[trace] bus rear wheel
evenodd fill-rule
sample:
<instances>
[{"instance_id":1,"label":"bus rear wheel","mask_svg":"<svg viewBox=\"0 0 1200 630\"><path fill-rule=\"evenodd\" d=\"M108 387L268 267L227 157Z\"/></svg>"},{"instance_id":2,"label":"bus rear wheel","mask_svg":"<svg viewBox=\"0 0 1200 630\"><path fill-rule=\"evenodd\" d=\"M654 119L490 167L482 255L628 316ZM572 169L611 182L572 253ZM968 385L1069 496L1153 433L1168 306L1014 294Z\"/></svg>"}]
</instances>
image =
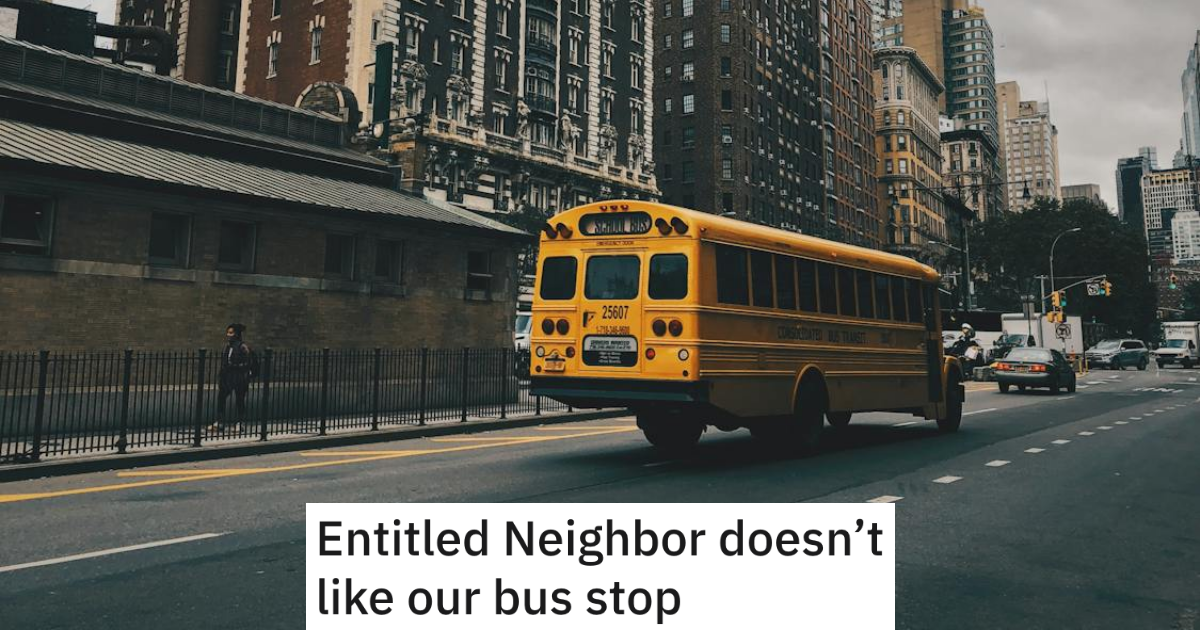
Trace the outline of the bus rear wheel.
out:
<instances>
[{"instance_id":1,"label":"bus rear wheel","mask_svg":"<svg viewBox=\"0 0 1200 630\"><path fill-rule=\"evenodd\" d=\"M952 433L957 431L961 424L963 413L963 391L958 378L954 371L950 371L947 377L946 400L946 415L937 421L939 431L943 433Z\"/></svg>"},{"instance_id":2,"label":"bus rear wheel","mask_svg":"<svg viewBox=\"0 0 1200 630\"><path fill-rule=\"evenodd\" d=\"M668 452L676 453L689 450L697 444L705 428L702 423L678 417L655 415L644 415L638 414L637 423L642 430L647 440L658 449Z\"/></svg>"}]
</instances>

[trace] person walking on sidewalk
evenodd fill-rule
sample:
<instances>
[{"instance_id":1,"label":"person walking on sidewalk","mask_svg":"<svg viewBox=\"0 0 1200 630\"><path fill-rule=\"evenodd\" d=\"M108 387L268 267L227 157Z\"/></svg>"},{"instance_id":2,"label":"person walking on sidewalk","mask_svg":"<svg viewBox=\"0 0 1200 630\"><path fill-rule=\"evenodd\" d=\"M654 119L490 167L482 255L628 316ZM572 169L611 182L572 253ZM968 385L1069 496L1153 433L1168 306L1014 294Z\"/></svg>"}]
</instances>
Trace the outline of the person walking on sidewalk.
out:
<instances>
[{"instance_id":1,"label":"person walking on sidewalk","mask_svg":"<svg viewBox=\"0 0 1200 630\"><path fill-rule=\"evenodd\" d=\"M232 392L235 398L236 423L233 428L233 432L240 432L242 423L245 419L245 403L250 381L256 374L256 363L254 353L243 338L246 327L239 323L232 323L226 329L227 344L222 350L220 367L217 412L216 422L209 426L209 432L221 432L225 430L226 407L227 399Z\"/></svg>"}]
</instances>

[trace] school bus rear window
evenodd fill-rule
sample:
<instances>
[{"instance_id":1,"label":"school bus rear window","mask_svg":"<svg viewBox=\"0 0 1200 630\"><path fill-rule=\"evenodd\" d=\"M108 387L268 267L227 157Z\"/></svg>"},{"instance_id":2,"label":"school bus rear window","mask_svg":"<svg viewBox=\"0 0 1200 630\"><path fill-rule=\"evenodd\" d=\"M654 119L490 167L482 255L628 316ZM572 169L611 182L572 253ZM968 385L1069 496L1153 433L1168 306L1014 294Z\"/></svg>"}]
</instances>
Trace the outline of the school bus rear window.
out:
<instances>
[{"instance_id":1,"label":"school bus rear window","mask_svg":"<svg viewBox=\"0 0 1200 630\"><path fill-rule=\"evenodd\" d=\"M577 270L577 259L573 257L551 257L544 260L541 279L540 298L547 300L568 300L575 298Z\"/></svg>"}]
</instances>

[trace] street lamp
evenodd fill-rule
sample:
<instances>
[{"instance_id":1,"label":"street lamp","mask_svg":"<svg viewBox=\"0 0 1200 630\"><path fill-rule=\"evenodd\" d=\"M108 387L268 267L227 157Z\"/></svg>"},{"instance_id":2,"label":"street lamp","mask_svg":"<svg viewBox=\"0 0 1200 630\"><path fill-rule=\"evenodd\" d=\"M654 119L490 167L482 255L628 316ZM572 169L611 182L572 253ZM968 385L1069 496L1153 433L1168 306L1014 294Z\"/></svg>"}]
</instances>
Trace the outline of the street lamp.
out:
<instances>
[{"instance_id":1,"label":"street lamp","mask_svg":"<svg viewBox=\"0 0 1200 630\"><path fill-rule=\"evenodd\" d=\"M1082 231L1081 227L1076 227L1067 230L1057 235L1052 244L1050 251L1049 263L1050 265L1050 283L1051 293L1054 293L1056 290L1054 270L1054 251L1059 239L1068 234ZM1043 312L1045 312L1044 305L1043 306Z\"/></svg>"}]
</instances>

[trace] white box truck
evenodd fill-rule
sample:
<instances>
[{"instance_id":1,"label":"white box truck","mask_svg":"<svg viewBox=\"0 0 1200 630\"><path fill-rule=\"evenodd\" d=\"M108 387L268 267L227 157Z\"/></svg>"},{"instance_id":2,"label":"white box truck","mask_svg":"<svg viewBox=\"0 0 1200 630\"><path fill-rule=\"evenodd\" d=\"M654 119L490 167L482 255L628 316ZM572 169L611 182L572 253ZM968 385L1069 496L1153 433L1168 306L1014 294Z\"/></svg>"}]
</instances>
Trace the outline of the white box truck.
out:
<instances>
[{"instance_id":1,"label":"white box truck","mask_svg":"<svg viewBox=\"0 0 1200 630\"><path fill-rule=\"evenodd\" d=\"M1168 365L1179 365L1187 369L1200 364L1200 322L1164 322L1163 327L1165 341L1151 354L1160 369Z\"/></svg>"},{"instance_id":2,"label":"white box truck","mask_svg":"<svg viewBox=\"0 0 1200 630\"><path fill-rule=\"evenodd\" d=\"M1066 322L1060 324L1047 322L1043 313L1034 313L1028 320L1023 313L1006 313L1001 317L1005 334L1033 335L1035 346L1058 350L1066 355L1083 355L1084 349L1082 319L1078 316L1067 315Z\"/></svg>"}]
</instances>

